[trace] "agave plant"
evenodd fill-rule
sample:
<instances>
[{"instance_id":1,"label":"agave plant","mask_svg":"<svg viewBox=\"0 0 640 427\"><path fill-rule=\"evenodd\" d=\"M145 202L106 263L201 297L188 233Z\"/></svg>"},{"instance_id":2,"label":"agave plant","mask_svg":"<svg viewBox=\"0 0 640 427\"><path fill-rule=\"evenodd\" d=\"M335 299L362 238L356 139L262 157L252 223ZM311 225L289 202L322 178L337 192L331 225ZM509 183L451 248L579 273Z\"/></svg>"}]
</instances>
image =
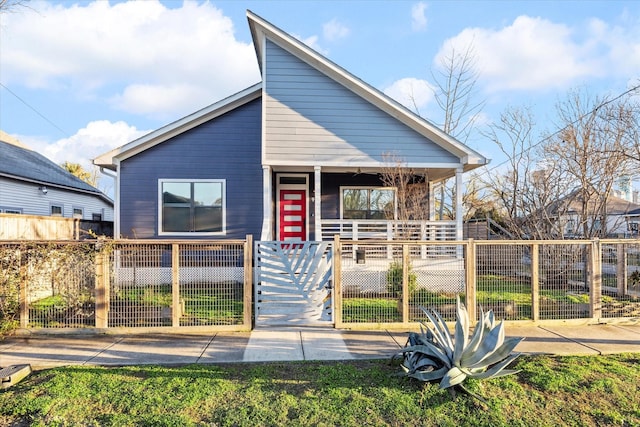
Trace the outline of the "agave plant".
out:
<instances>
[{"instance_id":1,"label":"agave plant","mask_svg":"<svg viewBox=\"0 0 640 427\"><path fill-rule=\"evenodd\" d=\"M512 350L525 338L505 338L503 321L497 325L492 310L482 314L480 321L476 326L470 338L469 335L470 322L467 309L457 298L457 318L454 337L449 331L445 322L436 310L430 310L420 307L432 324L430 328L423 321L420 333L410 332L406 347L394 357L402 356L403 360L401 366L404 375L422 381L433 381L440 380L440 388L444 389L461 384L466 378L481 379L493 378L513 374L520 371L505 369L520 353L511 354Z\"/></svg>"}]
</instances>

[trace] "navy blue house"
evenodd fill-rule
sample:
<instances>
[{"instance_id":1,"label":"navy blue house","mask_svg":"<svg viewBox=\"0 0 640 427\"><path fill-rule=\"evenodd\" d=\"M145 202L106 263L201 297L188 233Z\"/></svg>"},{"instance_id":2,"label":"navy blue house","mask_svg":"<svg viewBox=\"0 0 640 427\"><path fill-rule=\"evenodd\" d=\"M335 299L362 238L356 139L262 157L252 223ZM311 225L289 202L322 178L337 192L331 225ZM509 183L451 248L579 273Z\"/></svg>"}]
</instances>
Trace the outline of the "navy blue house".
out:
<instances>
[{"instance_id":1,"label":"navy blue house","mask_svg":"<svg viewBox=\"0 0 640 427\"><path fill-rule=\"evenodd\" d=\"M249 233L257 240L327 240L337 233L347 238L392 237L390 224L399 223L394 214L398 202L395 188L384 185L381 174L390 167L390 155L400 160L395 167L409 168L427 179L424 195L426 218L414 221L416 238L428 239L433 235L453 240L462 238L462 202L458 199L456 219L449 221L435 220L434 187L450 178L455 178L460 199L463 173L488 163L487 159L294 38L251 12L246 12L262 76L262 82L96 158L94 164L116 172L115 236L124 238L181 239L242 239Z\"/></svg>"}]
</instances>

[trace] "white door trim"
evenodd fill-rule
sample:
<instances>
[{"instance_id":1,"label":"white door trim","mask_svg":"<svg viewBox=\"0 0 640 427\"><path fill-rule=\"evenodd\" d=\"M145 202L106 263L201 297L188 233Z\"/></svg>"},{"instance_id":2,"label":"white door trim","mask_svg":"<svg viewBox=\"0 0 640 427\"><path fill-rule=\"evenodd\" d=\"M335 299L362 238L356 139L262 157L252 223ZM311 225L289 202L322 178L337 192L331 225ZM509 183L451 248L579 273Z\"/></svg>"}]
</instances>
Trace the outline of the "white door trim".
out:
<instances>
[{"instance_id":1,"label":"white door trim","mask_svg":"<svg viewBox=\"0 0 640 427\"><path fill-rule=\"evenodd\" d=\"M306 209L305 210L306 214L304 219L305 225L305 241L309 241L309 178L308 174L284 173L276 173L276 240L282 240L280 234L280 190L304 190L305 192L304 201ZM305 183L281 183L281 178L303 178Z\"/></svg>"}]
</instances>

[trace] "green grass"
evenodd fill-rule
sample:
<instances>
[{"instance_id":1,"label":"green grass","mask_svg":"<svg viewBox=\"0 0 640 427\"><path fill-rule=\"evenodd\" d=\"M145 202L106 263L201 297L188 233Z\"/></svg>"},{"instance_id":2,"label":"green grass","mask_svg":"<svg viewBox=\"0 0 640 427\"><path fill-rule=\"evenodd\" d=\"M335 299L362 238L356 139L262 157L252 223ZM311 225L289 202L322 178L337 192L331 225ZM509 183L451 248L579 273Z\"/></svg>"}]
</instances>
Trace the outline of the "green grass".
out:
<instances>
[{"instance_id":1,"label":"green grass","mask_svg":"<svg viewBox=\"0 0 640 427\"><path fill-rule=\"evenodd\" d=\"M485 398L486 404L466 394L451 395L432 384L423 384L396 376L399 367L386 361L306 362L214 365L192 365L181 367L66 367L36 372L19 384L0 394L0 425L65 426L201 426L400 426L409 425L432 426L603 426L607 425L640 426L640 393L635 379L640 378L640 353L609 356L577 357L522 357L515 362L520 374L481 382L468 382L468 389Z\"/></svg>"},{"instance_id":2,"label":"green grass","mask_svg":"<svg viewBox=\"0 0 640 427\"><path fill-rule=\"evenodd\" d=\"M498 275L482 275L477 278L477 290L476 297L479 305L486 310L492 309L499 317L509 320L526 320L532 318L531 286L528 280L519 280ZM369 323L402 322L402 317L398 310L397 299L388 294L369 297L343 298L343 322L348 323ZM539 292L542 306L540 312L542 318L553 318L560 313L571 316L582 309L581 305L589 304L589 295L587 291L573 291L565 289L550 289L542 287ZM447 317L442 310L446 306L456 305L456 295L451 293L431 292L424 289L418 289L412 296L410 300L411 304L434 308ZM602 295L602 303L607 304L631 304L632 302L607 295ZM518 308L514 312L506 313L500 309L506 303Z\"/></svg>"},{"instance_id":3,"label":"green grass","mask_svg":"<svg viewBox=\"0 0 640 427\"><path fill-rule=\"evenodd\" d=\"M361 322L365 323L390 322L401 322L402 318L398 310L398 303L396 299L372 298L345 298L343 301L343 312L342 316L344 322Z\"/></svg>"}]
</instances>

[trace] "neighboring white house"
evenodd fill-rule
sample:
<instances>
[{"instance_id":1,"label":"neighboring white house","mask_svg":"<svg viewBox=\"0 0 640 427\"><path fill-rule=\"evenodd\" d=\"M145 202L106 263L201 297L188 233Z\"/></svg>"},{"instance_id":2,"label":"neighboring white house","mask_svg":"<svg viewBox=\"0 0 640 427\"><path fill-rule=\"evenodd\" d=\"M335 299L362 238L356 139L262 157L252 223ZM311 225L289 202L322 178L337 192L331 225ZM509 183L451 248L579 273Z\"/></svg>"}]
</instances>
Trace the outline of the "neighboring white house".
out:
<instances>
[{"instance_id":1,"label":"neighboring white house","mask_svg":"<svg viewBox=\"0 0 640 427\"><path fill-rule=\"evenodd\" d=\"M601 215L588 217L587 228L594 230L600 230L600 237L637 237L640 220L640 205L611 194L607 199L605 210ZM555 219L556 226L561 230L563 238L584 238L583 229L584 224L581 223L582 202L577 192L553 204L546 210L550 218Z\"/></svg>"},{"instance_id":2,"label":"neighboring white house","mask_svg":"<svg viewBox=\"0 0 640 427\"><path fill-rule=\"evenodd\" d=\"M99 190L83 181L39 153L34 151L0 130L0 213L59 217L98 221L113 221L113 201Z\"/></svg>"}]
</instances>

